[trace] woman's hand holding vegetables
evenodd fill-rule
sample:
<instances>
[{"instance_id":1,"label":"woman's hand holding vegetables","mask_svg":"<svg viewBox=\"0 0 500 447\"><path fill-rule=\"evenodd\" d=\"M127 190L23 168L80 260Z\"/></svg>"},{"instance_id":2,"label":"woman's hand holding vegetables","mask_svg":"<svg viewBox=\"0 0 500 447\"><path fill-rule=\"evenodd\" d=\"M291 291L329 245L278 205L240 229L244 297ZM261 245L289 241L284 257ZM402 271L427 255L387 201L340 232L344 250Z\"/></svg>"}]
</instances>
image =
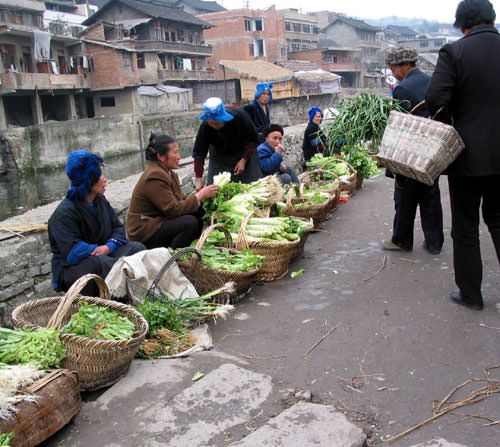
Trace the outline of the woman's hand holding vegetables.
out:
<instances>
[{"instance_id":1,"label":"woman's hand holding vegetables","mask_svg":"<svg viewBox=\"0 0 500 447\"><path fill-rule=\"evenodd\" d=\"M235 175L239 175L243 173L245 169L246 164L246 160L242 158L235 166L234 173Z\"/></svg>"},{"instance_id":2,"label":"woman's hand holding vegetables","mask_svg":"<svg viewBox=\"0 0 500 447\"><path fill-rule=\"evenodd\" d=\"M206 199L212 198L216 196L219 188L217 185L209 185L202 188L195 194L198 199L200 202Z\"/></svg>"}]
</instances>

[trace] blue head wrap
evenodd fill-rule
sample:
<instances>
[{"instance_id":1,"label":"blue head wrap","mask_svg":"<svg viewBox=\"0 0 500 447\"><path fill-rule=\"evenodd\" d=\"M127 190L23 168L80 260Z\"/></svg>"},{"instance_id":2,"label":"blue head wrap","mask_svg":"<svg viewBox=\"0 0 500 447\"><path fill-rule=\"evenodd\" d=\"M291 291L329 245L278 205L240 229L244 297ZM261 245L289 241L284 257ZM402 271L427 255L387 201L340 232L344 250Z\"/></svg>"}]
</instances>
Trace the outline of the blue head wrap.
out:
<instances>
[{"instance_id":1,"label":"blue head wrap","mask_svg":"<svg viewBox=\"0 0 500 447\"><path fill-rule=\"evenodd\" d=\"M270 95L270 101L268 102L272 102L272 90L273 84L271 83L265 82L261 82L256 85L256 90L254 98L256 99L260 96L261 96L267 89Z\"/></svg>"},{"instance_id":2,"label":"blue head wrap","mask_svg":"<svg viewBox=\"0 0 500 447\"><path fill-rule=\"evenodd\" d=\"M71 200L83 200L91 191L93 185L98 181L101 176L101 167L103 164L103 159L100 157L86 150L79 150L71 153L68 157L66 165L66 171L67 175L71 181L71 186L68 191L66 197Z\"/></svg>"},{"instance_id":3,"label":"blue head wrap","mask_svg":"<svg viewBox=\"0 0 500 447\"><path fill-rule=\"evenodd\" d=\"M313 122L312 121L317 112L320 112L322 115L322 112L320 108L316 107L311 107L308 112L309 118L309 122Z\"/></svg>"},{"instance_id":4,"label":"blue head wrap","mask_svg":"<svg viewBox=\"0 0 500 447\"><path fill-rule=\"evenodd\" d=\"M214 121L225 122L231 121L234 117L225 110L224 104L220 98L215 97L211 97L206 100L202 105L203 113L199 115L199 119L207 121L212 120Z\"/></svg>"}]
</instances>

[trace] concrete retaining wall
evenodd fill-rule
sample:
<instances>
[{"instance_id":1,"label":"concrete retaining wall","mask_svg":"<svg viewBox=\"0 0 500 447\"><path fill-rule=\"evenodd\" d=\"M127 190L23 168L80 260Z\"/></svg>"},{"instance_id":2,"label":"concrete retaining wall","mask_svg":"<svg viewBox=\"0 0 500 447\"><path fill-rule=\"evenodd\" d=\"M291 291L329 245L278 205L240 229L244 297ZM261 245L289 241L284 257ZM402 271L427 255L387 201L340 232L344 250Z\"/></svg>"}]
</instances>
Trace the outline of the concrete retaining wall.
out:
<instances>
[{"instance_id":1,"label":"concrete retaining wall","mask_svg":"<svg viewBox=\"0 0 500 447\"><path fill-rule=\"evenodd\" d=\"M14 237L4 240L0 240L0 325L8 325L10 321L10 315L13 308L22 303L32 299L57 295L51 288L51 256L47 232L39 232L20 237ZM119 181L110 183L107 189L106 196L121 217L125 216L133 189L140 175L138 174ZM305 124L285 128L285 136L284 145L287 149L285 163L298 169L300 165L301 155L301 148ZM48 205L34 209L20 216L17 216L2 222L3 226L13 227L22 225L47 223L48 219L59 202L55 202ZM184 192L189 193L194 190L192 165L190 163L178 170Z\"/></svg>"}]
</instances>

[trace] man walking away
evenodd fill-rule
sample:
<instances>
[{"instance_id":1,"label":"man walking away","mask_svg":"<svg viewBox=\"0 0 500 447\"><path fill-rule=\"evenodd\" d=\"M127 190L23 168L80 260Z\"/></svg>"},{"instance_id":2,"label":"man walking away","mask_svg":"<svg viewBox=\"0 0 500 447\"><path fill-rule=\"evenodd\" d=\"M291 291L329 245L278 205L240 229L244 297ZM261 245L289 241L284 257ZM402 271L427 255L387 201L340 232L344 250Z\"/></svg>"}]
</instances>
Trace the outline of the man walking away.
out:
<instances>
[{"instance_id":1,"label":"man walking away","mask_svg":"<svg viewBox=\"0 0 500 447\"><path fill-rule=\"evenodd\" d=\"M426 100L431 114L443 107L465 144L465 149L445 172L448 176L452 221L453 256L457 291L450 295L454 302L476 310L484 308L481 288L482 276L482 264L479 239L479 211L481 207L483 217L494 242L497 255L500 261L500 201L498 194L500 187L500 83L500 36L494 25L496 15L492 5L488 0L462 0L457 7L454 26L461 30L465 37L453 43L445 45L440 51L436 68L426 95Z\"/></svg>"}]
</instances>

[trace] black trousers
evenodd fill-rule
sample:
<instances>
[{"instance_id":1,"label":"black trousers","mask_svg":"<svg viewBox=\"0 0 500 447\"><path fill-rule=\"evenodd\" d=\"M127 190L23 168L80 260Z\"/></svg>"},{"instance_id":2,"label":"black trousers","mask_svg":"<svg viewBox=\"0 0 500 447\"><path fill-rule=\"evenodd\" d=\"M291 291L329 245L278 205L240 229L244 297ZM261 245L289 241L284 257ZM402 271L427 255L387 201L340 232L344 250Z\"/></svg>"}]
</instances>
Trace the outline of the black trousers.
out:
<instances>
[{"instance_id":1,"label":"black trousers","mask_svg":"<svg viewBox=\"0 0 500 447\"><path fill-rule=\"evenodd\" d=\"M105 279L114 264L120 257L129 256L146 249L146 248L141 242L129 241L126 244L118 248L111 254L104 256L89 256L77 265L64 267L62 277L62 284L63 290L67 291L75 281L85 274L92 273L97 275ZM82 291L82 294L88 296L98 296L98 287L93 281L88 283Z\"/></svg>"},{"instance_id":2,"label":"black trousers","mask_svg":"<svg viewBox=\"0 0 500 447\"><path fill-rule=\"evenodd\" d=\"M204 209L200 209L197 213L182 216L172 219L165 220L155 234L147 240L144 243L148 249L160 247L171 247L175 249L177 248L188 247L194 239L198 238L201 234L203 226L202 217L204 213Z\"/></svg>"},{"instance_id":3,"label":"black trousers","mask_svg":"<svg viewBox=\"0 0 500 447\"><path fill-rule=\"evenodd\" d=\"M440 251L444 242L443 225L443 216L438 179L431 187L422 183L404 176L396 174L395 179L395 189L394 194L395 208L395 212L392 241L405 250L412 250L413 246L414 232L414 223L417 207L420 207L421 224L425 239L425 244L429 250L433 250Z\"/></svg>"},{"instance_id":4,"label":"black trousers","mask_svg":"<svg viewBox=\"0 0 500 447\"><path fill-rule=\"evenodd\" d=\"M500 263L500 200L498 193L500 186L500 176L468 177L448 176L451 207L452 221L453 255L456 284L467 301L476 304L483 304L481 289L482 275L482 264L479 237L479 210L481 209L484 222L487 226L493 240L497 255Z\"/></svg>"}]
</instances>

